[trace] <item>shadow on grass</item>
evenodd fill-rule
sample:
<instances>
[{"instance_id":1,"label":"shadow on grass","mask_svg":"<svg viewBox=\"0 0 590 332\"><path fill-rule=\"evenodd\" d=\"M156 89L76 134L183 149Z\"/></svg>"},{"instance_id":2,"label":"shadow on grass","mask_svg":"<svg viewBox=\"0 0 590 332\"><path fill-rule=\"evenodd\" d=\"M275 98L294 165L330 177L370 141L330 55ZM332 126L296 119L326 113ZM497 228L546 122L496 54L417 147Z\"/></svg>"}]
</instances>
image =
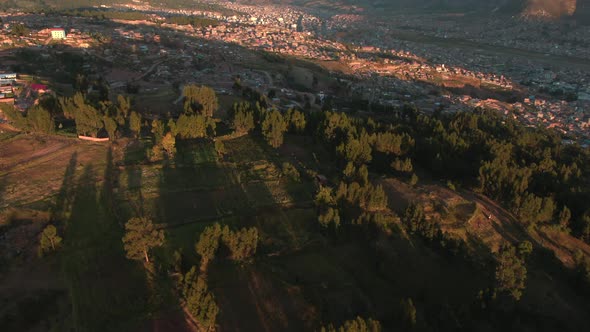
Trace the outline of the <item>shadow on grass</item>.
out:
<instances>
[{"instance_id":1,"label":"shadow on grass","mask_svg":"<svg viewBox=\"0 0 590 332\"><path fill-rule=\"evenodd\" d=\"M199 259L194 251L194 246L204 228L216 222L226 224L235 229L254 226L258 228L262 238L277 236L289 237L284 230L277 231L287 219L281 208L276 206L276 202L265 181L252 172L252 165L261 160L266 163L264 153L256 155L257 145L249 141L237 141L239 151L228 152L228 159L237 158L230 161L218 161L216 156L209 156L215 153L213 142L205 141L195 142L179 141L177 145L177 154L174 161L166 161L161 171L158 203L159 220L164 223L171 236L166 249L168 255L178 248L184 249L185 266L198 265ZM289 305L289 300L276 304L275 308L262 305L276 291L287 292L278 285L266 285L258 287L258 276L250 271L220 256L210 266L209 287L216 296L220 311L217 321L223 330L246 329L256 331L267 330L269 326L276 330L298 330L295 323L299 318L296 312L281 308ZM273 317L280 309L289 311L288 317ZM262 241L259 245L259 255L268 250ZM290 241L284 240L280 242L287 246Z\"/></svg>"},{"instance_id":2,"label":"shadow on grass","mask_svg":"<svg viewBox=\"0 0 590 332\"><path fill-rule=\"evenodd\" d=\"M119 187L119 170L115 167L113 157L113 152L112 147L109 147L106 157L106 162L103 180L103 184L100 199L104 202L104 206L107 212L118 220L122 226L121 215L121 211L119 211L119 206L117 203Z\"/></svg>"},{"instance_id":3,"label":"shadow on grass","mask_svg":"<svg viewBox=\"0 0 590 332\"><path fill-rule=\"evenodd\" d=\"M131 213L135 216L144 216L145 212L144 205L144 199L142 191L142 172L141 163L147 159L147 147L142 141L132 141L125 147L124 158L124 162L127 181L127 190L126 194L129 205L132 209Z\"/></svg>"},{"instance_id":4,"label":"shadow on grass","mask_svg":"<svg viewBox=\"0 0 590 332\"><path fill-rule=\"evenodd\" d=\"M96 172L91 165L87 165L76 184L71 186L71 212L64 235L64 246L61 255L64 278L69 291L72 311L71 318L71 327L77 331L103 331L126 330L136 325L146 312L148 295L144 271L136 264L126 259L121 240L124 231L107 207L109 203L99 196L96 184Z\"/></svg>"},{"instance_id":5,"label":"shadow on grass","mask_svg":"<svg viewBox=\"0 0 590 332\"><path fill-rule=\"evenodd\" d=\"M212 141L179 141L177 145L177 152L173 160L164 160L159 179L159 197L156 203L158 219L169 227L185 224L198 223L202 221L206 224L223 218L241 214L248 206L242 193L237 185L233 170L217 162Z\"/></svg>"},{"instance_id":6,"label":"shadow on grass","mask_svg":"<svg viewBox=\"0 0 590 332\"><path fill-rule=\"evenodd\" d=\"M69 213L70 207L72 203L74 190L75 186L75 175L77 164L77 154L75 151L71 156L68 164L66 168L60 189L58 193L56 201L54 206L51 212L51 218L55 221L59 221L66 220L66 214Z\"/></svg>"},{"instance_id":7,"label":"shadow on grass","mask_svg":"<svg viewBox=\"0 0 590 332\"><path fill-rule=\"evenodd\" d=\"M3 196L7 189L8 183L8 175L5 175L0 178L0 208L5 204L3 200Z\"/></svg>"}]
</instances>

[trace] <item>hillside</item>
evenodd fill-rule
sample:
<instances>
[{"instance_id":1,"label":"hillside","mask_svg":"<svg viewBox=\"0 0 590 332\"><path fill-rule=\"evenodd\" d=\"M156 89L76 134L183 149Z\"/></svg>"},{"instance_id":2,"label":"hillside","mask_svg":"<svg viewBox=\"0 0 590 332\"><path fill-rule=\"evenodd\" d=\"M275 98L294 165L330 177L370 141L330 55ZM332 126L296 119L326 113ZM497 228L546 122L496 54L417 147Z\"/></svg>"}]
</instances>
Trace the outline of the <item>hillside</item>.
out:
<instances>
[{"instance_id":1,"label":"hillside","mask_svg":"<svg viewBox=\"0 0 590 332\"><path fill-rule=\"evenodd\" d=\"M362 1L342 0L238 0L242 3L255 5L274 4L285 4L316 8L352 9L359 8L378 11L389 10L402 11L406 10L441 11L453 11L476 12L484 14L499 14L522 15L530 17L538 17L553 18L574 16L579 17L588 17L588 0L492 0L488 1L478 0L366 0Z\"/></svg>"}]
</instances>

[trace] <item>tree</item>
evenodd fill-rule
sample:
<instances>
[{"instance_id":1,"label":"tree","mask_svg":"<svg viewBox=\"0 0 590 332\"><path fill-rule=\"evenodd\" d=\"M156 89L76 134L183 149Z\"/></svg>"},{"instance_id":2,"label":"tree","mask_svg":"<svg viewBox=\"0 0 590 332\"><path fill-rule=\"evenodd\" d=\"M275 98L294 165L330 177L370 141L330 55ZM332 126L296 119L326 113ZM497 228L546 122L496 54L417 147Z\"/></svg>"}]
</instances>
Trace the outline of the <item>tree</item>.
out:
<instances>
[{"instance_id":1,"label":"tree","mask_svg":"<svg viewBox=\"0 0 590 332\"><path fill-rule=\"evenodd\" d=\"M94 137L96 137L98 133L104 126L103 117L99 111L87 101L84 95L80 93L76 93L72 98L58 98L63 113L66 117L75 119L77 133L80 135L88 135Z\"/></svg>"},{"instance_id":2,"label":"tree","mask_svg":"<svg viewBox=\"0 0 590 332\"><path fill-rule=\"evenodd\" d=\"M221 225L218 222L213 225L205 228L200 235L199 240L196 244L195 247L196 252L201 256L201 270L205 272L209 261L213 259L219 247L220 238L222 233Z\"/></svg>"},{"instance_id":3,"label":"tree","mask_svg":"<svg viewBox=\"0 0 590 332\"><path fill-rule=\"evenodd\" d=\"M304 132L306 125L306 123L305 114L299 111L291 109L289 109L285 117L288 124L291 132L300 134Z\"/></svg>"},{"instance_id":4,"label":"tree","mask_svg":"<svg viewBox=\"0 0 590 332\"><path fill-rule=\"evenodd\" d=\"M440 227L434 219L427 220L425 215L423 206L422 205L411 203L407 208L402 219L406 227L410 233L417 234L428 240L432 240L436 238L441 232Z\"/></svg>"},{"instance_id":5,"label":"tree","mask_svg":"<svg viewBox=\"0 0 590 332\"><path fill-rule=\"evenodd\" d=\"M413 166L410 158L406 158L402 160L403 159L396 158L391 164L392 169L398 172L407 173L409 173L413 171Z\"/></svg>"},{"instance_id":6,"label":"tree","mask_svg":"<svg viewBox=\"0 0 590 332\"><path fill-rule=\"evenodd\" d=\"M231 231L228 226L225 226L222 231L221 239L224 245L229 249L232 260L242 261L247 258L253 256L256 252L258 240L258 231L256 227L249 228L245 228L235 231Z\"/></svg>"},{"instance_id":7,"label":"tree","mask_svg":"<svg viewBox=\"0 0 590 332\"><path fill-rule=\"evenodd\" d=\"M162 147L165 151L169 157L173 157L176 153L176 140L174 136L169 132L163 137L162 144L161 142Z\"/></svg>"},{"instance_id":8,"label":"tree","mask_svg":"<svg viewBox=\"0 0 590 332\"><path fill-rule=\"evenodd\" d=\"M251 112L244 112L238 111L235 115L232 124L232 128L238 133L246 133L253 129L254 129L254 122L253 113Z\"/></svg>"},{"instance_id":9,"label":"tree","mask_svg":"<svg viewBox=\"0 0 590 332\"><path fill-rule=\"evenodd\" d=\"M377 134L375 140L375 150L389 155L400 156L408 152L407 151L415 145L415 141L407 134L398 135L390 132L386 132Z\"/></svg>"},{"instance_id":10,"label":"tree","mask_svg":"<svg viewBox=\"0 0 590 332\"><path fill-rule=\"evenodd\" d=\"M558 221L559 225L564 229L566 229L568 228L571 217L571 212L567 206L564 206L562 210L559 214Z\"/></svg>"},{"instance_id":11,"label":"tree","mask_svg":"<svg viewBox=\"0 0 590 332\"><path fill-rule=\"evenodd\" d=\"M121 114L123 118L125 118L129 117L129 113L131 108L131 102L129 98L122 95L118 95L117 98L117 112Z\"/></svg>"},{"instance_id":12,"label":"tree","mask_svg":"<svg viewBox=\"0 0 590 332\"><path fill-rule=\"evenodd\" d=\"M159 230L150 219L143 217L136 217L129 219L125 226L126 233L122 239L127 258L137 260L145 259L146 262L149 263L149 251L153 248L158 247L163 245L165 239L163 230Z\"/></svg>"},{"instance_id":13,"label":"tree","mask_svg":"<svg viewBox=\"0 0 590 332\"><path fill-rule=\"evenodd\" d=\"M537 197L535 194L527 193L524 197L520 206L518 209L518 214L522 222L528 225L533 225L539 222L546 222L551 220L553 216L554 208L554 203L553 199L549 197L545 198Z\"/></svg>"},{"instance_id":14,"label":"tree","mask_svg":"<svg viewBox=\"0 0 590 332\"><path fill-rule=\"evenodd\" d=\"M151 133L154 135L154 139L156 144L160 144L164 136L165 127L161 120L153 120L151 124ZM174 133L173 136L175 136Z\"/></svg>"},{"instance_id":15,"label":"tree","mask_svg":"<svg viewBox=\"0 0 590 332\"><path fill-rule=\"evenodd\" d=\"M283 162L282 167L282 172L284 176L288 177L291 181L296 182L300 182L300 174L298 170L291 163L287 162Z\"/></svg>"},{"instance_id":16,"label":"tree","mask_svg":"<svg viewBox=\"0 0 590 332\"><path fill-rule=\"evenodd\" d=\"M522 292L525 288L525 284L527 272L525 265L524 259L518 255L515 248L508 244L504 244L500 249L497 255L497 263L495 275L496 279L496 288L501 292L507 293L517 301L522 297Z\"/></svg>"},{"instance_id":17,"label":"tree","mask_svg":"<svg viewBox=\"0 0 590 332\"><path fill-rule=\"evenodd\" d=\"M12 33L17 36L23 36L28 35L30 31L25 25L19 23L12 26Z\"/></svg>"},{"instance_id":18,"label":"tree","mask_svg":"<svg viewBox=\"0 0 590 332\"><path fill-rule=\"evenodd\" d=\"M326 327L323 327L319 330L322 332L381 332L381 325L379 321L371 319L364 319L360 317L356 317L356 319L352 320L345 321L342 326L336 328L331 324Z\"/></svg>"},{"instance_id":19,"label":"tree","mask_svg":"<svg viewBox=\"0 0 590 332\"><path fill-rule=\"evenodd\" d=\"M161 145L159 144L155 144L157 145L154 145L149 153L148 157L150 161L155 162L160 161L163 159L164 155L164 151Z\"/></svg>"},{"instance_id":20,"label":"tree","mask_svg":"<svg viewBox=\"0 0 590 332\"><path fill-rule=\"evenodd\" d=\"M218 154L219 157L222 157L226 152L225 146L222 140L215 140L214 146L217 154Z\"/></svg>"},{"instance_id":21,"label":"tree","mask_svg":"<svg viewBox=\"0 0 590 332\"><path fill-rule=\"evenodd\" d=\"M321 187L317 194L315 198L315 203L317 207L318 211L318 222L322 227L327 228L332 225L335 229L339 228L341 221L338 209L336 207L336 200L333 196L331 188L327 187Z\"/></svg>"},{"instance_id":22,"label":"tree","mask_svg":"<svg viewBox=\"0 0 590 332\"><path fill-rule=\"evenodd\" d=\"M0 110L12 124L16 127L24 130L27 129L28 125L26 117L12 105L4 103L0 103Z\"/></svg>"},{"instance_id":23,"label":"tree","mask_svg":"<svg viewBox=\"0 0 590 332\"><path fill-rule=\"evenodd\" d=\"M111 141L115 140L116 138L116 132L118 124L117 123L114 119L108 116L105 116L103 120L105 128Z\"/></svg>"},{"instance_id":24,"label":"tree","mask_svg":"<svg viewBox=\"0 0 590 332\"><path fill-rule=\"evenodd\" d=\"M178 135L182 138L201 138L209 136L214 136L215 130L215 122L212 118L208 118L202 115L190 115L182 114L178 119L176 126L176 131Z\"/></svg>"},{"instance_id":25,"label":"tree","mask_svg":"<svg viewBox=\"0 0 590 332\"><path fill-rule=\"evenodd\" d=\"M214 327L216 319L219 309L215 301L215 297L208 289L206 280L198 275L195 266L183 277L183 293L186 303L187 308L193 318L194 318L208 330Z\"/></svg>"},{"instance_id":26,"label":"tree","mask_svg":"<svg viewBox=\"0 0 590 332\"><path fill-rule=\"evenodd\" d=\"M186 85L183 90L184 102L184 110L186 114L193 114L197 113L207 117L212 117L214 112L218 107L218 100L215 91L211 88L206 86Z\"/></svg>"},{"instance_id":27,"label":"tree","mask_svg":"<svg viewBox=\"0 0 590 332\"><path fill-rule=\"evenodd\" d=\"M401 313L402 319L406 325L410 328L413 328L416 324L416 309L412 299L408 298L409 299L403 299L400 301Z\"/></svg>"},{"instance_id":28,"label":"tree","mask_svg":"<svg viewBox=\"0 0 590 332\"><path fill-rule=\"evenodd\" d=\"M39 254L40 256L47 252L55 251L61 246L62 238L58 235L56 227L52 225L47 225L40 235L39 250Z\"/></svg>"},{"instance_id":29,"label":"tree","mask_svg":"<svg viewBox=\"0 0 590 332\"><path fill-rule=\"evenodd\" d=\"M353 163L358 166L370 162L372 159L372 152L370 144L369 138L366 134L361 136L359 139L349 138L347 142L340 144L337 148L337 152L343 157L345 161Z\"/></svg>"},{"instance_id":30,"label":"tree","mask_svg":"<svg viewBox=\"0 0 590 332\"><path fill-rule=\"evenodd\" d=\"M55 125L54 120L49 111L44 108L40 106L36 106L29 110L26 118L29 128L34 132L50 134L54 133L55 129Z\"/></svg>"},{"instance_id":31,"label":"tree","mask_svg":"<svg viewBox=\"0 0 590 332\"><path fill-rule=\"evenodd\" d=\"M529 256L532 252L533 250L533 246L531 242L527 240L526 240L518 244L518 252L520 256L521 257L525 258Z\"/></svg>"},{"instance_id":32,"label":"tree","mask_svg":"<svg viewBox=\"0 0 590 332\"><path fill-rule=\"evenodd\" d=\"M174 269L177 273L182 273L183 269L183 259L184 257L182 247L181 249L175 250L173 254L173 260L172 265Z\"/></svg>"},{"instance_id":33,"label":"tree","mask_svg":"<svg viewBox=\"0 0 590 332\"><path fill-rule=\"evenodd\" d=\"M287 129L287 125L282 116L280 112L276 110L272 110L266 114L262 123L262 132L267 141L272 147L277 148L281 146L283 142L283 136Z\"/></svg>"},{"instance_id":34,"label":"tree","mask_svg":"<svg viewBox=\"0 0 590 332\"><path fill-rule=\"evenodd\" d=\"M411 186L415 186L418 182L419 180L418 176L414 173L413 173L410 179L410 184Z\"/></svg>"},{"instance_id":35,"label":"tree","mask_svg":"<svg viewBox=\"0 0 590 332\"><path fill-rule=\"evenodd\" d=\"M141 117L138 113L133 111L130 115L129 120L129 128L133 133L136 138L140 136L142 118Z\"/></svg>"},{"instance_id":36,"label":"tree","mask_svg":"<svg viewBox=\"0 0 590 332\"><path fill-rule=\"evenodd\" d=\"M250 103L246 102L240 103L234 103L233 110L233 117L231 127L238 133L246 133L255 128L254 122L254 118L253 113L250 108Z\"/></svg>"},{"instance_id":37,"label":"tree","mask_svg":"<svg viewBox=\"0 0 590 332\"><path fill-rule=\"evenodd\" d=\"M341 221L338 209L329 206L327 207L320 208L318 218L318 222L322 227L327 228L331 225L336 229L340 227Z\"/></svg>"}]
</instances>

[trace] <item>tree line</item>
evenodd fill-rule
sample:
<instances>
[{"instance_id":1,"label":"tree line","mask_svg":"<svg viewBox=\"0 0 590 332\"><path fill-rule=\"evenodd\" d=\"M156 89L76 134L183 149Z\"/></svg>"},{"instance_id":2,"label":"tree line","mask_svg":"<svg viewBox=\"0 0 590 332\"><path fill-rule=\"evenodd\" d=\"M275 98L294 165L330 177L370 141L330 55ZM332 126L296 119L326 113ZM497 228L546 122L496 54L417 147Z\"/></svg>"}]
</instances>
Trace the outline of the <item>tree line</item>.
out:
<instances>
[{"instance_id":1,"label":"tree line","mask_svg":"<svg viewBox=\"0 0 590 332\"><path fill-rule=\"evenodd\" d=\"M415 173L416 166L449 183L472 188L502 203L508 209L517 215L523 226L553 225L590 243L590 208L587 204L590 198L590 152L576 144L566 145L555 132L539 128L528 128L512 119L508 119L492 111L477 108L472 112L460 112L453 114L436 113L432 116L420 114L414 106L406 106L395 116L379 121L369 118L353 117L343 113L330 111L310 113L294 110L282 113L276 110L265 110L265 97L252 92L250 101L234 105L230 118L232 128L238 132L254 132L262 135L270 146L276 147L281 146L286 133L307 135L324 144L345 172L350 174L353 168L362 170L364 166L375 173L387 173L409 177L414 184L418 179ZM321 210L330 215L329 219L337 220L335 212L324 206Z\"/></svg>"}]
</instances>

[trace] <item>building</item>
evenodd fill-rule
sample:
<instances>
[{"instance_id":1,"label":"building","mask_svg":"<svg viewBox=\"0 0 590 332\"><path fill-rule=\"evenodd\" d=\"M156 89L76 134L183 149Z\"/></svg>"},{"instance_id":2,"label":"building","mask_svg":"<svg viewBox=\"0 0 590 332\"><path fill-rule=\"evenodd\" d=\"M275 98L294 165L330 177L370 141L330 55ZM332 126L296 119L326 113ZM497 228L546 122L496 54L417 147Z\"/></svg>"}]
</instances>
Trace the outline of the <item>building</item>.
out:
<instances>
[{"instance_id":1,"label":"building","mask_svg":"<svg viewBox=\"0 0 590 332\"><path fill-rule=\"evenodd\" d=\"M62 28L54 28L50 30L52 39L56 39L57 40L66 38L65 30Z\"/></svg>"},{"instance_id":2,"label":"building","mask_svg":"<svg viewBox=\"0 0 590 332\"><path fill-rule=\"evenodd\" d=\"M38 94L42 94L46 92L48 90L48 86L43 84L38 84L34 83L30 85L31 90L32 90L38 93Z\"/></svg>"},{"instance_id":3,"label":"building","mask_svg":"<svg viewBox=\"0 0 590 332\"><path fill-rule=\"evenodd\" d=\"M17 74L15 73L3 73L1 74L0 75L0 80L16 80L17 76Z\"/></svg>"},{"instance_id":4,"label":"building","mask_svg":"<svg viewBox=\"0 0 590 332\"><path fill-rule=\"evenodd\" d=\"M8 94L13 93L13 87L11 86L1 86L0 89L0 94Z\"/></svg>"}]
</instances>

